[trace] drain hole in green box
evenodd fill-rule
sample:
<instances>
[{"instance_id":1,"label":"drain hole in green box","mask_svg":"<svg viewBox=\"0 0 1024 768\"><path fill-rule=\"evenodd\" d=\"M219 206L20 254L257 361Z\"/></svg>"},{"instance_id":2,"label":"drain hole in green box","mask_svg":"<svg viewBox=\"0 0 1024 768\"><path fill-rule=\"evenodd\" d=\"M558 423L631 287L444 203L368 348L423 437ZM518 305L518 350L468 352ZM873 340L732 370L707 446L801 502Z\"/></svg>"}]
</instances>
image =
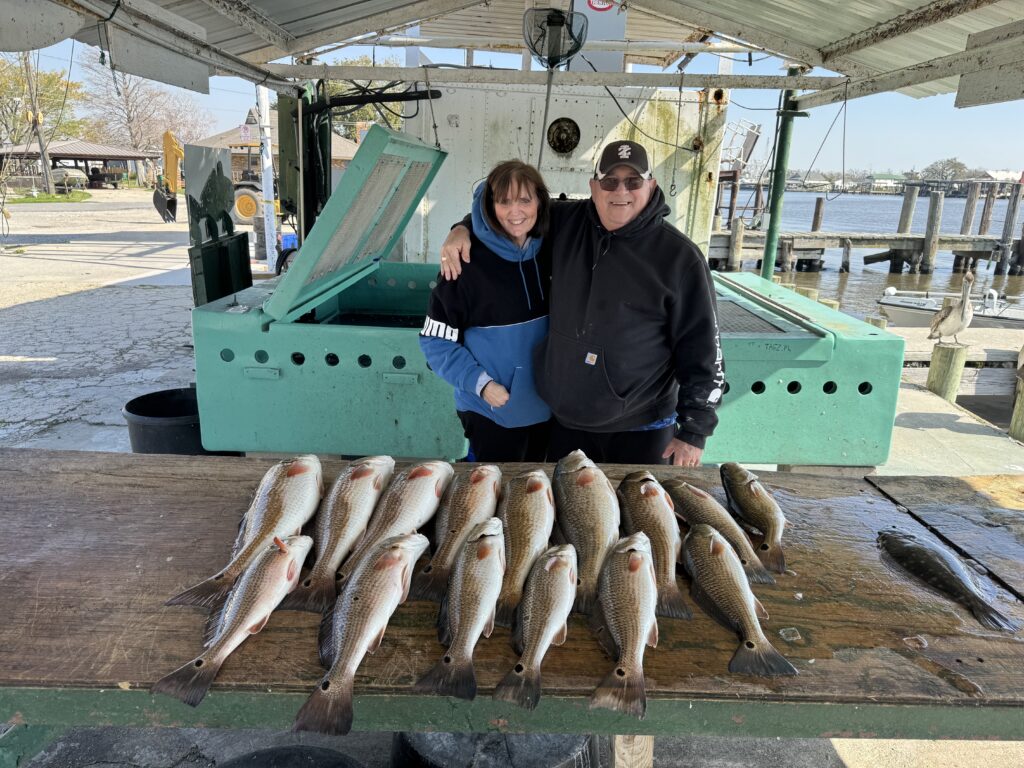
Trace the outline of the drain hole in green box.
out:
<instances>
[{"instance_id":1,"label":"drain hole in green box","mask_svg":"<svg viewBox=\"0 0 1024 768\"><path fill-rule=\"evenodd\" d=\"M257 350L254 355L255 361L261 364L268 362L269 356L267 352L263 350Z\"/></svg>"},{"instance_id":2,"label":"drain hole in green box","mask_svg":"<svg viewBox=\"0 0 1024 768\"><path fill-rule=\"evenodd\" d=\"M328 353L325 357L325 362L328 366L333 367L338 365L339 361L339 357L334 353Z\"/></svg>"},{"instance_id":3,"label":"drain hole in green box","mask_svg":"<svg viewBox=\"0 0 1024 768\"><path fill-rule=\"evenodd\" d=\"M761 394L765 392L766 388L764 383L760 381L755 381L751 387L751 392L755 394Z\"/></svg>"},{"instance_id":4,"label":"drain hole in green box","mask_svg":"<svg viewBox=\"0 0 1024 768\"><path fill-rule=\"evenodd\" d=\"M221 350L220 355L221 359L226 362L231 362L234 358L234 352L230 349L224 348L226 349Z\"/></svg>"},{"instance_id":5,"label":"drain hole in green box","mask_svg":"<svg viewBox=\"0 0 1024 768\"><path fill-rule=\"evenodd\" d=\"M304 354L297 352L291 354L291 360L296 366L300 366L304 364L305 360Z\"/></svg>"},{"instance_id":6,"label":"drain hole in green box","mask_svg":"<svg viewBox=\"0 0 1024 768\"><path fill-rule=\"evenodd\" d=\"M370 356L363 354L365 355L360 355L357 361L360 367L367 368L372 365L372 360Z\"/></svg>"}]
</instances>

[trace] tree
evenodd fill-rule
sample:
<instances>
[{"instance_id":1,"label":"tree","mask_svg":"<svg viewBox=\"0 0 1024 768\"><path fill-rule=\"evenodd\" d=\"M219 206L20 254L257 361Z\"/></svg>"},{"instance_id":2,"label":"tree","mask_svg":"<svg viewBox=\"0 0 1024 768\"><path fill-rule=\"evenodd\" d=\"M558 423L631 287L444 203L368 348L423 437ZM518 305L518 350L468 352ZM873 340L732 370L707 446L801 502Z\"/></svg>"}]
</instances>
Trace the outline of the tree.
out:
<instances>
[{"instance_id":1,"label":"tree","mask_svg":"<svg viewBox=\"0 0 1024 768\"><path fill-rule=\"evenodd\" d=\"M208 135L212 117L187 94L169 89L149 80L118 71L112 71L91 56L78 59L84 73L85 89L84 109L90 120L88 138L99 143L126 145L139 150L161 150L163 132L170 130L183 142L193 141Z\"/></svg>"},{"instance_id":2,"label":"tree","mask_svg":"<svg viewBox=\"0 0 1024 768\"><path fill-rule=\"evenodd\" d=\"M385 105L369 105L339 108L332 111L332 129L337 133L355 142L359 139L359 123L375 123L396 129L400 127L402 104L397 104ZM351 81L330 81L328 88L329 95L354 95L371 90L381 90L399 92L407 89L400 84L381 81L361 82L357 84ZM371 66L376 65L394 67L401 66L397 59L391 58L376 63L366 55L338 61L338 65L357 66Z\"/></svg>"},{"instance_id":3,"label":"tree","mask_svg":"<svg viewBox=\"0 0 1024 768\"><path fill-rule=\"evenodd\" d=\"M65 70L45 72L34 68L34 74L39 110L42 114L42 127L45 141L60 140L79 136L84 122L74 115L83 98L81 84L73 81L68 82ZM27 117L28 91L24 68L18 54L0 54L0 144L18 144L26 142L32 126ZM65 89L68 97L65 102Z\"/></svg>"},{"instance_id":4,"label":"tree","mask_svg":"<svg viewBox=\"0 0 1024 768\"><path fill-rule=\"evenodd\" d=\"M954 180L963 179L968 177L968 169L966 165L957 158L947 158L949 159L935 161L921 170L921 178L925 179L940 180Z\"/></svg>"}]
</instances>

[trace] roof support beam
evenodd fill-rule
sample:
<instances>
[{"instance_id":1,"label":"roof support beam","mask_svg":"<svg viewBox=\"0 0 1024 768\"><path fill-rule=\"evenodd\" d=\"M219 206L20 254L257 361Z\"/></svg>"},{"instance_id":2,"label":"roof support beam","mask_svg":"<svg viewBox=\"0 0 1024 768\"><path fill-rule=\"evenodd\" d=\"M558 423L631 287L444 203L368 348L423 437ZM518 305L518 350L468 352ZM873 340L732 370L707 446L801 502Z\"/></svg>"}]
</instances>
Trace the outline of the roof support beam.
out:
<instances>
[{"instance_id":1,"label":"roof support beam","mask_svg":"<svg viewBox=\"0 0 1024 768\"><path fill-rule=\"evenodd\" d=\"M817 49L797 43L786 37L758 28L755 23L745 24L708 12L706 4L699 6L679 0L636 0L628 5L631 9L648 12L655 16L687 26L727 35L763 48L782 57L812 66L824 65L821 54ZM843 66L847 74L869 74L864 68L854 64Z\"/></svg>"},{"instance_id":2,"label":"roof support beam","mask_svg":"<svg viewBox=\"0 0 1024 768\"><path fill-rule=\"evenodd\" d=\"M478 68L420 68L269 64L265 68L277 76L304 79L353 80L364 81L375 80L417 82L429 81L430 85L458 83L474 83L520 85L546 85L548 72ZM845 78L833 77L741 75L586 72L558 72L554 73L554 86L666 87L744 89L806 89L832 86L845 82Z\"/></svg>"},{"instance_id":3,"label":"roof support beam","mask_svg":"<svg viewBox=\"0 0 1024 768\"><path fill-rule=\"evenodd\" d=\"M321 46L342 42L365 35L407 27L413 24L480 4L482 0L420 0L384 13L369 13L366 17L296 38L286 50L276 46L261 48L242 55L245 60L255 63L263 63L288 55L295 55L309 52Z\"/></svg>"},{"instance_id":4,"label":"roof support beam","mask_svg":"<svg viewBox=\"0 0 1024 768\"><path fill-rule=\"evenodd\" d=\"M708 52L721 53L747 53L757 49L737 43L713 42L645 41L587 40L582 51L611 51L637 54L651 52L680 55L690 53L695 54ZM395 47L406 47L413 46L449 49L494 50L519 52L526 48L523 38L469 37L413 37L394 35L379 37L356 41L352 45L365 45Z\"/></svg>"},{"instance_id":5,"label":"roof support beam","mask_svg":"<svg viewBox=\"0 0 1024 768\"><path fill-rule=\"evenodd\" d=\"M200 0L221 15L234 21L265 41L281 49L288 49L294 41L295 37L265 14L261 9L253 5L247 0Z\"/></svg>"},{"instance_id":6,"label":"roof support beam","mask_svg":"<svg viewBox=\"0 0 1024 768\"><path fill-rule=\"evenodd\" d=\"M103 21L123 30L128 34L176 53L208 64L225 73L263 84L272 89L293 92L295 86L283 80L274 78L268 71L229 54L176 27L160 16L165 10L145 0L123 0L119 7L113 2L97 2L93 0L50 0L60 5L71 8L97 21ZM122 12L112 13L115 7L132 9L130 14Z\"/></svg>"},{"instance_id":7,"label":"roof support beam","mask_svg":"<svg viewBox=\"0 0 1024 768\"><path fill-rule=\"evenodd\" d=\"M882 92L893 91L942 79L1015 63L1021 61L1023 56L1020 36L1008 39L1004 38L992 43L966 51L937 58L908 67L869 77L853 79L841 84L799 97L795 100L797 109L803 110Z\"/></svg>"},{"instance_id":8,"label":"roof support beam","mask_svg":"<svg viewBox=\"0 0 1024 768\"><path fill-rule=\"evenodd\" d=\"M995 3L1000 0L935 0L918 8L911 10L830 44L821 49L822 61L827 62L871 46L947 20L955 17Z\"/></svg>"}]
</instances>

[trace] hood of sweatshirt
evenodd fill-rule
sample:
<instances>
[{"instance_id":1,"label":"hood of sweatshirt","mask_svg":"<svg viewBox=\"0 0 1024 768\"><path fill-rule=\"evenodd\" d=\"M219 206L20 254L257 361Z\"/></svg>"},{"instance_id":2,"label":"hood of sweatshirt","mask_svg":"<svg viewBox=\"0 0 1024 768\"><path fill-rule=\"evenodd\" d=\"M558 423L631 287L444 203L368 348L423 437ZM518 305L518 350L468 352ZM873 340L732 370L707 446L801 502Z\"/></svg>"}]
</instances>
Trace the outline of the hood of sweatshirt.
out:
<instances>
[{"instance_id":1,"label":"hood of sweatshirt","mask_svg":"<svg viewBox=\"0 0 1024 768\"><path fill-rule=\"evenodd\" d=\"M486 186L486 182L479 185L474 193L472 208L472 217L473 233L491 251L506 261L515 262L521 262L534 259L541 246L542 238L528 238L526 242L522 248L505 235L492 229L488 222L483 210L484 206L483 194Z\"/></svg>"}]
</instances>

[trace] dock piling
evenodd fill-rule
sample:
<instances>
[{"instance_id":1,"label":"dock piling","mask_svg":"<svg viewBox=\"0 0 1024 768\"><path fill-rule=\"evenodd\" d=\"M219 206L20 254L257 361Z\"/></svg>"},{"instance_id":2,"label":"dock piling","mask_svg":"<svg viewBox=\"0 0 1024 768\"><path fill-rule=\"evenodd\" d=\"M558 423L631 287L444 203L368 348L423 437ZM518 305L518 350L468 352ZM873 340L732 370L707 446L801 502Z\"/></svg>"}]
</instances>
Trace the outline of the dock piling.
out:
<instances>
[{"instance_id":1,"label":"dock piling","mask_svg":"<svg viewBox=\"0 0 1024 768\"><path fill-rule=\"evenodd\" d=\"M978 235L987 235L990 228L995 202L997 195L997 185L991 183L987 189L985 198L979 223Z\"/></svg>"},{"instance_id":2,"label":"dock piling","mask_svg":"<svg viewBox=\"0 0 1024 768\"><path fill-rule=\"evenodd\" d=\"M999 250L998 262L995 271L995 275L1006 275L1009 269L1011 255L1013 244L1013 233L1015 229L1023 185L1016 182L1011 188Z\"/></svg>"},{"instance_id":3,"label":"dock piling","mask_svg":"<svg viewBox=\"0 0 1024 768\"><path fill-rule=\"evenodd\" d=\"M792 239L784 239L780 241L780 258L781 272L785 273L793 271L793 257L794 251Z\"/></svg>"},{"instance_id":4,"label":"dock piling","mask_svg":"<svg viewBox=\"0 0 1024 768\"><path fill-rule=\"evenodd\" d=\"M830 308L834 310L839 311L840 307L840 303L838 300L830 299L818 299L819 303Z\"/></svg>"},{"instance_id":5,"label":"dock piling","mask_svg":"<svg viewBox=\"0 0 1024 768\"><path fill-rule=\"evenodd\" d=\"M936 257L938 249L938 238L940 233L942 213L944 201L944 191L933 191L930 195L928 216L923 247L921 251L914 253L911 272L929 274L934 271Z\"/></svg>"},{"instance_id":6,"label":"dock piling","mask_svg":"<svg viewBox=\"0 0 1024 768\"><path fill-rule=\"evenodd\" d=\"M969 235L973 226L980 190L980 183L972 182L968 185L968 189L960 233L964 235ZM954 251L953 273L963 273L969 266L969 254L962 252Z\"/></svg>"},{"instance_id":7,"label":"dock piling","mask_svg":"<svg viewBox=\"0 0 1024 768\"><path fill-rule=\"evenodd\" d=\"M967 345L937 342L934 347L931 356L926 385L929 390L951 403L955 403L964 369L967 355Z\"/></svg>"},{"instance_id":8,"label":"dock piling","mask_svg":"<svg viewBox=\"0 0 1024 768\"><path fill-rule=\"evenodd\" d=\"M887 326L887 318L880 316L868 316L864 319L868 324L881 329L885 329Z\"/></svg>"},{"instance_id":9,"label":"dock piling","mask_svg":"<svg viewBox=\"0 0 1024 768\"><path fill-rule=\"evenodd\" d=\"M840 273L849 273L852 253L852 241L848 238L843 239L843 246L842 261L840 269Z\"/></svg>"},{"instance_id":10,"label":"dock piling","mask_svg":"<svg viewBox=\"0 0 1024 768\"><path fill-rule=\"evenodd\" d=\"M794 290L798 294L817 302L819 292L817 288L805 287L795 287Z\"/></svg>"},{"instance_id":11,"label":"dock piling","mask_svg":"<svg viewBox=\"0 0 1024 768\"><path fill-rule=\"evenodd\" d=\"M825 197L818 197L815 201L815 207L812 219L811 231L820 231L822 226L825 201Z\"/></svg>"},{"instance_id":12,"label":"dock piling","mask_svg":"<svg viewBox=\"0 0 1024 768\"><path fill-rule=\"evenodd\" d=\"M1009 429L1009 436L1024 443L1024 381L1021 380L1024 375L1024 347L1022 347L1018 355L1018 360L1017 381L1014 394L1014 402Z\"/></svg>"},{"instance_id":13,"label":"dock piling","mask_svg":"<svg viewBox=\"0 0 1024 768\"><path fill-rule=\"evenodd\" d=\"M904 194L897 231L900 234L910 234L914 213L919 192L919 187L911 185L905 187ZM891 250L890 255L889 273L902 273L903 265L906 260L906 252L899 250Z\"/></svg>"},{"instance_id":14,"label":"dock piling","mask_svg":"<svg viewBox=\"0 0 1024 768\"><path fill-rule=\"evenodd\" d=\"M742 271L742 252L745 229L745 225L744 221L740 216L731 220L730 227L729 254L728 252L727 272Z\"/></svg>"}]
</instances>

